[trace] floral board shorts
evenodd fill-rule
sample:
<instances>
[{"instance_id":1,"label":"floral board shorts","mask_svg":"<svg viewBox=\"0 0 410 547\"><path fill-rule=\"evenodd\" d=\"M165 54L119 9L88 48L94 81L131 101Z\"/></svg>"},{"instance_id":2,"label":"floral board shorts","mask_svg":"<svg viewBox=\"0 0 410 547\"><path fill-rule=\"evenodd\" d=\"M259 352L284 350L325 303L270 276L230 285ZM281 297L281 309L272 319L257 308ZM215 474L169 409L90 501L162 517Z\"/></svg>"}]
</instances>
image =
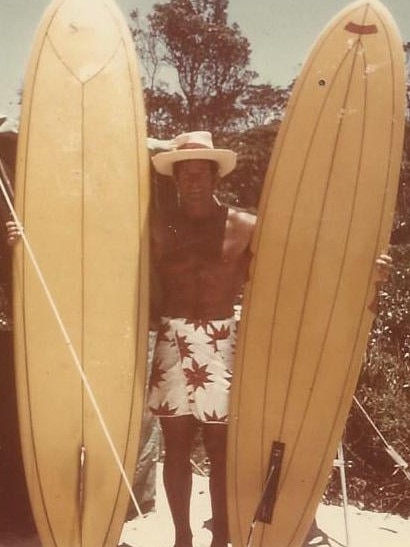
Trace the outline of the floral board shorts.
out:
<instances>
[{"instance_id":1,"label":"floral board shorts","mask_svg":"<svg viewBox=\"0 0 410 547\"><path fill-rule=\"evenodd\" d=\"M201 422L226 423L228 418L229 394L231 386L233 358L236 344L237 322L234 318L210 321L194 321L181 318L162 317L158 334L149 389L149 407L153 414L162 417L193 415Z\"/></svg>"}]
</instances>

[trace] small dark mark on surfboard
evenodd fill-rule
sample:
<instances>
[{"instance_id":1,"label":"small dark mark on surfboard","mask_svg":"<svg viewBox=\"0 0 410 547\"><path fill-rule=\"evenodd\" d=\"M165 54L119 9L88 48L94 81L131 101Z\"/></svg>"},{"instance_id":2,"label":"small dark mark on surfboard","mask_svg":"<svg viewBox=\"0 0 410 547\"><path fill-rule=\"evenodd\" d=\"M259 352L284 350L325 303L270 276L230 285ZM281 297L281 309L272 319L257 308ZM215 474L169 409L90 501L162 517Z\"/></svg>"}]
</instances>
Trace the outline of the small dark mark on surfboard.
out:
<instances>
[{"instance_id":1,"label":"small dark mark on surfboard","mask_svg":"<svg viewBox=\"0 0 410 547\"><path fill-rule=\"evenodd\" d=\"M386 531L391 533L395 534L399 533L397 531L386 527L379 527L380 530Z\"/></svg>"},{"instance_id":2,"label":"small dark mark on surfboard","mask_svg":"<svg viewBox=\"0 0 410 547\"><path fill-rule=\"evenodd\" d=\"M372 24L373 25L362 25L355 23L351 21L345 26L345 30L352 33L361 35L368 34L376 34L378 33L378 29L376 25Z\"/></svg>"},{"instance_id":3,"label":"small dark mark on surfboard","mask_svg":"<svg viewBox=\"0 0 410 547\"><path fill-rule=\"evenodd\" d=\"M255 520L268 524L272 523L272 517L277 495L278 486L285 447L284 443L275 441L272 445L269 468L265 485L260 502L255 515Z\"/></svg>"},{"instance_id":4,"label":"small dark mark on surfboard","mask_svg":"<svg viewBox=\"0 0 410 547\"><path fill-rule=\"evenodd\" d=\"M319 86L324 86L326 85L326 81L324 79L320 79L318 82Z\"/></svg>"},{"instance_id":5,"label":"small dark mark on surfboard","mask_svg":"<svg viewBox=\"0 0 410 547\"><path fill-rule=\"evenodd\" d=\"M271 524L275 502L276 502L277 492L279 480L285 447L284 443L276 441L272 443L270 462L266 480L263 488L262 495L258 504L254 517L250 526L247 540L246 547L251 547L253 543L253 538L257 522Z\"/></svg>"}]
</instances>

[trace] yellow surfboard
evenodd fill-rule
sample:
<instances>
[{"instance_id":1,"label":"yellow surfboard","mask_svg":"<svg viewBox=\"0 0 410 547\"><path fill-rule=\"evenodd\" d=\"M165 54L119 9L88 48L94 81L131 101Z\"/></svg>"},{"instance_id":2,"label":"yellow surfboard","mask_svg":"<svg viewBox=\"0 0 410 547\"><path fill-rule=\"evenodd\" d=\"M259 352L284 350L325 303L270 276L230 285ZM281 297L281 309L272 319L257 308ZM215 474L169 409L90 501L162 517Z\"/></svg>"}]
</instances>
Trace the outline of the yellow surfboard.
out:
<instances>
[{"instance_id":1,"label":"yellow surfboard","mask_svg":"<svg viewBox=\"0 0 410 547\"><path fill-rule=\"evenodd\" d=\"M44 15L37 33L25 81L17 163L16 208L33 253L92 390L127 476L132 479L137 455L147 349L148 275L147 223L149 172L142 93L133 43L123 16L111 0L54 0ZM129 495L101 425L39 279L25 245L21 241L16 249L14 274L15 308L16 367L19 411L26 477L36 524L44 547L96 547L117 545L128 504Z\"/></svg>"},{"instance_id":2,"label":"yellow surfboard","mask_svg":"<svg viewBox=\"0 0 410 547\"><path fill-rule=\"evenodd\" d=\"M372 319L368 306L374 293L374 265L376 256L387 248L392 224L402 151L405 103L405 79L402 43L396 26L387 10L376 0L361 0L350 5L332 20L317 40L298 79L276 142L265 182L253 247L254 257L250 281L246 289L232 393L228 448L228 488L230 527L234 547L247 545L248 533L270 472L269 490L277 491L272 515L258 515L251 546L256 547L300 547L313 519L328 478L352 400ZM274 441L276 453L276 466L269 466Z\"/></svg>"}]
</instances>

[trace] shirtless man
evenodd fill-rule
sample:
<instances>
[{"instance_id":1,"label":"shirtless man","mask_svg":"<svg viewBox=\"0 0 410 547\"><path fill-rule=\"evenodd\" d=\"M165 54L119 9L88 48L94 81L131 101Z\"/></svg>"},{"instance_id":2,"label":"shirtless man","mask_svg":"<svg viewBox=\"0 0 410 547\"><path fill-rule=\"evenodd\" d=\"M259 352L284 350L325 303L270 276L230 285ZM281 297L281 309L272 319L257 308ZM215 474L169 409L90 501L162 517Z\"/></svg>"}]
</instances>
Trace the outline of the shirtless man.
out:
<instances>
[{"instance_id":1,"label":"shirtless man","mask_svg":"<svg viewBox=\"0 0 410 547\"><path fill-rule=\"evenodd\" d=\"M226 547L228 538L225 480L228 404L236 331L234 304L247 278L251 257L250 244L256 217L220 205L216 200L214 194L218 178L227 174L235 165L235 156L230 150L213 150L211 135L205 132L193 132L178 136L175 140L175 151L157 154L153 159L154 166L160 174L174 176L180 207L172 217L155 218L152 228L152 253L159 294L152 295L159 299L160 325L150 386L150 408L160 419L165 443L164 482L176 532L175 547L192 547L192 535L189 523L191 480L190 454L197 427L201 422L204 442L211 465L210 481L213 533L212 547ZM382 254L377 261L378 282L387 280L390 270L391 258ZM377 298L376 294L370 308L376 312Z\"/></svg>"},{"instance_id":2,"label":"shirtless man","mask_svg":"<svg viewBox=\"0 0 410 547\"><path fill-rule=\"evenodd\" d=\"M179 208L172 218L155 218L152 227L152 252L155 272L161 294L159 303L160 325L150 386L149 404L153 413L160 417L165 443L164 483L175 527L175 547L192 547L192 534L189 523L189 513L192 479L190 457L194 438L198 425L202 423L203 440L210 462L210 490L213 519L213 536L212 547L226 547L228 540L225 483L226 441L229 391L231 383L233 354L236 337L236 321L234 317L234 304L248 275L248 268L251 256L249 246L256 217L220 205L213 196L219 176L224 176L235 167L236 156L232 151L213 148L211 136L208 132L194 132L181 135L175 139L175 151L159 153L152 159L157 172L175 176L179 200Z\"/></svg>"}]
</instances>

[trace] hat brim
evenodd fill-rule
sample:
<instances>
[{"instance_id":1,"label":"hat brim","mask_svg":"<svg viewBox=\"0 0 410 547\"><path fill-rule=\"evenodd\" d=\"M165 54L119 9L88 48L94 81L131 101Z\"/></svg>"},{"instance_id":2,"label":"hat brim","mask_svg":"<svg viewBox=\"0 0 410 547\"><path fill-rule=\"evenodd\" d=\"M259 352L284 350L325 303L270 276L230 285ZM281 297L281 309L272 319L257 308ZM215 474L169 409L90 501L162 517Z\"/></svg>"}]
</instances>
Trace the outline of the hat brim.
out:
<instances>
[{"instance_id":1,"label":"hat brim","mask_svg":"<svg viewBox=\"0 0 410 547\"><path fill-rule=\"evenodd\" d=\"M162 152L155 155L152 159L155 168L157 172L163 175L172 176L173 174L173 165L177 162L198 159L213 161L218 164L218 171L220 176L224 177L234 169L236 165L236 160L237 156L235 152L227 149L209 149L193 148L191 149L175 150L167 152Z\"/></svg>"}]
</instances>

